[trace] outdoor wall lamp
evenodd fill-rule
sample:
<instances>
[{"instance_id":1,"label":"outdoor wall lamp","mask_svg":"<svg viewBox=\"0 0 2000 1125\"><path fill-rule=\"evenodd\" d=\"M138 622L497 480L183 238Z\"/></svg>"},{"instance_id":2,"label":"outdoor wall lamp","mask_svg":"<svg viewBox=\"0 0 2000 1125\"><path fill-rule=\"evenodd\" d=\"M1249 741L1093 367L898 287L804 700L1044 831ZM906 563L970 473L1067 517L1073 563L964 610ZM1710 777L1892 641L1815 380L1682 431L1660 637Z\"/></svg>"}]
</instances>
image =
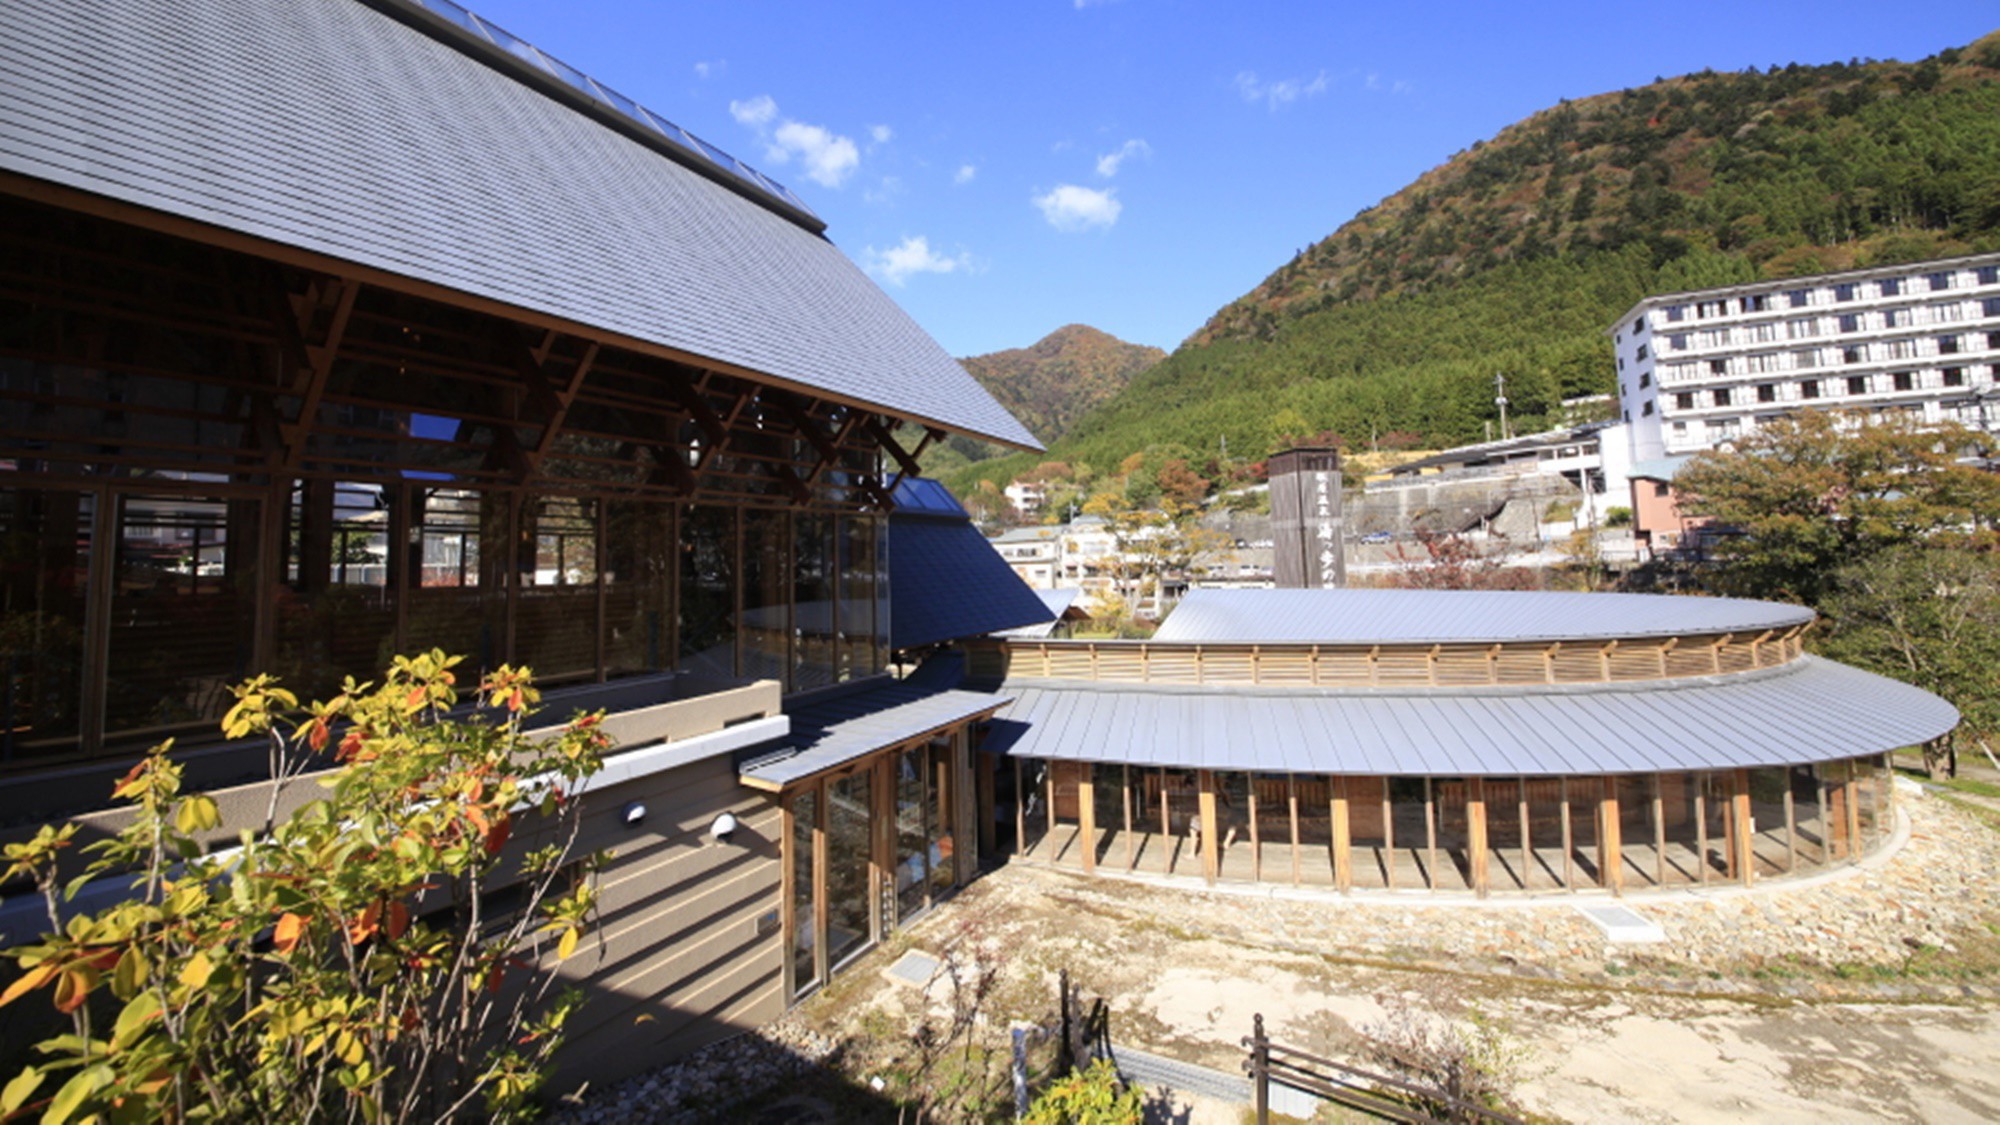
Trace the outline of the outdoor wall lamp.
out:
<instances>
[{"instance_id":1,"label":"outdoor wall lamp","mask_svg":"<svg viewBox=\"0 0 2000 1125\"><path fill-rule=\"evenodd\" d=\"M623 811L623 821L628 826L638 825L645 817L648 811L644 803L635 801L626 805Z\"/></svg>"},{"instance_id":2,"label":"outdoor wall lamp","mask_svg":"<svg viewBox=\"0 0 2000 1125\"><path fill-rule=\"evenodd\" d=\"M711 825L711 834L718 842L729 843L732 835L738 827L737 819L732 813L725 811L717 816Z\"/></svg>"}]
</instances>

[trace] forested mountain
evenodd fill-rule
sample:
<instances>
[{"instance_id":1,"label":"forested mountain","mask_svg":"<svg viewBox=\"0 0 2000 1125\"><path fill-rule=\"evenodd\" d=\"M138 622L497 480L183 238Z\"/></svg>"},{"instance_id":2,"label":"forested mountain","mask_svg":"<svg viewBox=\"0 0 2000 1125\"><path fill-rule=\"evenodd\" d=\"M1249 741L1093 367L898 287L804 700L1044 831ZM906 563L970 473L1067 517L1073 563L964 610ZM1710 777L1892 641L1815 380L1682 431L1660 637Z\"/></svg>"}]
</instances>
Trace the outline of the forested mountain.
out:
<instances>
[{"instance_id":1,"label":"forested mountain","mask_svg":"<svg viewBox=\"0 0 2000 1125\"><path fill-rule=\"evenodd\" d=\"M1478 439L1493 416L1493 377L1504 372L1517 430L1539 425L1563 396L1615 390L1604 327L1639 298L1652 293L2000 248L2000 33L1916 63L1865 61L1683 76L1550 107L1455 156L1305 250L1215 316L1174 353L1078 422L1048 457L1107 468L1148 447L1177 445L1206 458L1221 447L1255 458L1285 437L1331 430L1353 446L1394 431L1433 446ZM961 470L957 482L1009 478L1038 460L1022 454Z\"/></svg>"},{"instance_id":2,"label":"forested mountain","mask_svg":"<svg viewBox=\"0 0 2000 1125\"><path fill-rule=\"evenodd\" d=\"M1060 328L1030 346L963 359L961 363L989 392L1045 444L1061 438L1081 414L1123 390L1138 375L1167 356L1161 348L1127 343L1095 328L1074 324Z\"/></svg>"}]
</instances>

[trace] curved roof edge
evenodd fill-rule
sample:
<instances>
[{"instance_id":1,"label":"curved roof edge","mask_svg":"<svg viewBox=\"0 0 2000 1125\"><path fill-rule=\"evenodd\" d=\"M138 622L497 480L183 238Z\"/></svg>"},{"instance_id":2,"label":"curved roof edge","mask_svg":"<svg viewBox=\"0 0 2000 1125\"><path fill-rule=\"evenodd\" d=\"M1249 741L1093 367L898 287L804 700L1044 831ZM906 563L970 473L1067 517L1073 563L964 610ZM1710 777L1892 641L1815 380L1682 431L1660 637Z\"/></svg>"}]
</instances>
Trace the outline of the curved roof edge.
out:
<instances>
[{"instance_id":1,"label":"curved roof edge","mask_svg":"<svg viewBox=\"0 0 2000 1125\"><path fill-rule=\"evenodd\" d=\"M1461 643L1593 640L1758 631L1810 624L1816 614L1804 607L1754 600L1673 595L1514 591L1358 589L1191 590L1151 639L1157 643L1334 644Z\"/></svg>"},{"instance_id":2,"label":"curved roof edge","mask_svg":"<svg viewBox=\"0 0 2000 1125\"><path fill-rule=\"evenodd\" d=\"M1881 753L1942 737L1960 722L1956 708L1929 692L1823 658L1807 657L1765 673L1662 685L1617 685L1585 691L1495 692L1202 692L1006 685L1017 700L997 714L985 746L1014 756L1178 768L1392 776L1522 776L1651 773L1799 765Z\"/></svg>"}]
</instances>

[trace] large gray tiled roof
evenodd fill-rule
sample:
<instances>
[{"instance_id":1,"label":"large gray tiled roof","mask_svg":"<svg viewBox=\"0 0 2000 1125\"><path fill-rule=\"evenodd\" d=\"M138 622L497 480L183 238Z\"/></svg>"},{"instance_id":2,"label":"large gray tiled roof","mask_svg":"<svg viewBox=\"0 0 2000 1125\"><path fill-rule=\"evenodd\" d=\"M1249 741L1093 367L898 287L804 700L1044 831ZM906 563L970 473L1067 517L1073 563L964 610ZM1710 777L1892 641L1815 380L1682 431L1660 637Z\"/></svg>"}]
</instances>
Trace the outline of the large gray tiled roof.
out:
<instances>
[{"instance_id":1,"label":"large gray tiled roof","mask_svg":"<svg viewBox=\"0 0 2000 1125\"><path fill-rule=\"evenodd\" d=\"M1186 768L1365 775L1498 776L1653 772L1774 766L1846 758L1919 744L1952 730L1959 718L1954 707L1928 692L1837 663L1810 657L1773 669L1704 679L1631 685L1530 689L1321 690L1152 688L1134 685L1052 686L1010 682L1003 690L1016 700L997 715L984 746L1016 756Z\"/></svg>"},{"instance_id":2,"label":"large gray tiled roof","mask_svg":"<svg viewBox=\"0 0 2000 1125\"><path fill-rule=\"evenodd\" d=\"M1033 437L863 273L826 239L448 44L355 0L12 0L0 5L0 169L700 357L802 388L1000 441L1039 449Z\"/></svg>"},{"instance_id":3,"label":"large gray tiled roof","mask_svg":"<svg viewBox=\"0 0 2000 1125\"><path fill-rule=\"evenodd\" d=\"M1363 589L1317 590L1194 590L1174 609L1152 639L1159 642L1351 644L1446 643L1578 640L1761 631L1808 623L1813 617L1811 610L1783 604L1738 599L1653 595L1551 592Z\"/></svg>"},{"instance_id":4,"label":"large gray tiled roof","mask_svg":"<svg viewBox=\"0 0 2000 1125\"><path fill-rule=\"evenodd\" d=\"M888 524L890 583L890 644L893 649L910 649L1054 620L1056 613L1013 571L975 527L963 508L936 482L920 478L899 478L894 490L896 504Z\"/></svg>"}]
</instances>

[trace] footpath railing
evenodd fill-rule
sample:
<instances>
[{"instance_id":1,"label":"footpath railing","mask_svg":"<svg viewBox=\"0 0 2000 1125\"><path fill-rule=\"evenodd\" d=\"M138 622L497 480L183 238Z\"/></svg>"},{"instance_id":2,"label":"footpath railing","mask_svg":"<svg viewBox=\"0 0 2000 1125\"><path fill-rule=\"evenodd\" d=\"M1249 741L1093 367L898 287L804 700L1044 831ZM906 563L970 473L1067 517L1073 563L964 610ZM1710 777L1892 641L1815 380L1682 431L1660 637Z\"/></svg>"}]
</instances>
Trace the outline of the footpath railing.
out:
<instances>
[{"instance_id":1,"label":"footpath railing","mask_svg":"<svg viewBox=\"0 0 2000 1125\"><path fill-rule=\"evenodd\" d=\"M1499 1125L1524 1125L1519 1119L1399 1078L1370 1072L1271 1041L1265 1033L1262 1013L1255 1015L1253 1035L1240 1041L1249 1052L1244 1067L1249 1076L1257 1125L1269 1125L1272 1082L1305 1091L1357 1110L1391 1120L1439 1125L1469 1122L1490 1122ZM1423 1107L1440 1108L1447 1116L1434 1116Z\"/></svg>"}]
</instances>

